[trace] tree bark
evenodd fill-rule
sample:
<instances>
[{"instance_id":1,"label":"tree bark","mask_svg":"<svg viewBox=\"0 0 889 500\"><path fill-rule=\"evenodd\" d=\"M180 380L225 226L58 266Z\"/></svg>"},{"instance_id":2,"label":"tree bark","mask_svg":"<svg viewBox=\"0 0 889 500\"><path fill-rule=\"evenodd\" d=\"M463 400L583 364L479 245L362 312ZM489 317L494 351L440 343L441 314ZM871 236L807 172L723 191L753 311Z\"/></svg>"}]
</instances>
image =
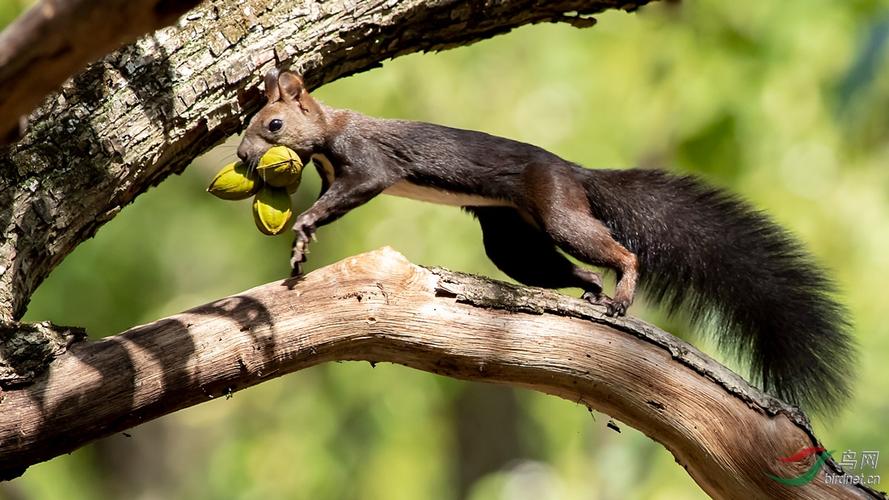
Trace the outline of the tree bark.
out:
<instances>
[{"instance_id":1,"label":"tree bark","mask_svg":"<svg viewBox=\"0 0 889 500\"><path fill-rule=\"evenodd\" d=\"M380 65L386 59L413 52L444 49L472 43L529 23L565 22L582 27L594 23L587 15L609 8L633 9L649 0L502 0L494 2L439 0L288 1L249 0L245 1L214 0L187 13L175 27L160 30L96 62L49 97L31 114L28 134L0 156L0 321L20 319L35 288L69 252L138 195L170 174L182 171L195 157L243 128L246 119L262 105L259 83L263 73L274 67L293 67L304 71L309 88Z\"/></svg>"},{"instance_id":2,"label":"tree bark","mask_svg":"<svg viewBox=\"0 0 889 500\"><path fill-rule=\"evenodd\" d=\"M53 361L48 372L26 387L4 391L0 405L0 470L7 478L21 473L29 465L71 451L88 442L152 419L320 363L338 360L389 362L460 379L508 384L552 394L609 414L663 444L706 492L717 498L866 498L877 494L860 486L825 483L825 471L839 472L831 461L810 484L788 488L768 478L767 473L785 477L803 474L813 463L787 464L776 459L819 444L802 413L764 394L687 343L639 320L606 317L601 307L548 290L515 286L473 276L415 266L390 248L336 262L301 278L267 284L98 341L77 341Z\"/></svg>"}]
</instances>

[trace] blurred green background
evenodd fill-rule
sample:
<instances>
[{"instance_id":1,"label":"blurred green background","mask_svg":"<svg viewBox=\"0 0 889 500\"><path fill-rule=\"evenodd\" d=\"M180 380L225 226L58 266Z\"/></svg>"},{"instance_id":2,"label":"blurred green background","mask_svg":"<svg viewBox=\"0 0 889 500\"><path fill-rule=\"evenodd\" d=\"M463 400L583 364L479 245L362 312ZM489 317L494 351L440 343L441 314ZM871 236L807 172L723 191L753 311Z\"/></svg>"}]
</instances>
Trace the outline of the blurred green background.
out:
<instances>
[{"instance_id":1,"label":"blurred green background","mask_svg":"<svg viewBox=\"0 0 889 500\"><path fill-rule=\"evenodd\" d=\"M799 236L836 279L852 313L861 354L852 401L835 419L815 421L816 431L830 449L884 452L876 472L889 479L889 323L886 319L889 233L889 5L886 1L756 0L745 2L698 1L653 4L634 14L606 13L592 29L580 30L562 25L535 25L473 46L441 53L402 57L368 73L330 84L315 93L328 104L380 116L422 120L479 130L531 142L589 167L655 166L697 174L745 196ZM340 363L306 370L158 420L32 468L22 478L0 485L0 497L13 499L220 498L259 499L553 499L696 498L704 495L664 448L624 425L620 434L607 428L608 415L590 414L583 406L526 391L459 382L386 364ZM247 202L224 203L203 192L210 178L234 153L236 137L138 199L63 262L35 294L26 319L84 326L98 338L286 275L290 237L268 238L255 231ZM382 196L321 231L308 265L310 269L389 244L415 262L505 278L485 259L476 222L456 209ZM689 333L680 321L669 321L642 304L634 312L681 336ZM317 194L318 178L311 168L296 199L302 210ZM28 2L0 1L0 22L9 22Z\"/></svg>"}]
</instances>

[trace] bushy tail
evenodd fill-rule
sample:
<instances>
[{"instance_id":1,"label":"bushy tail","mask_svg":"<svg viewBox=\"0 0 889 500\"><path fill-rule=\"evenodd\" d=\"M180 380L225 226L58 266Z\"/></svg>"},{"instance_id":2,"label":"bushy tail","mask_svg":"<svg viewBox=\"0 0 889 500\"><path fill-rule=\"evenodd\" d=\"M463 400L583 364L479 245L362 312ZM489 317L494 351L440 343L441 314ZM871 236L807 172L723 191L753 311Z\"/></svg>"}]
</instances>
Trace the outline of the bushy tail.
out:
<instances>
[{"instance_id":1,"label":"bushy tail","mask_svg":"<svg viewBox=\"0 0 889 500\"><path fill-rule=\"evenodd\" d=\"M591 170L586 181L592 212L610 228L615 239L637 255L640 266L640 283L646 297L667 307L670 313L686 310L695 321L715 320L719 346L749 364L753 381L775 396L816 412L831 413L849 396L850 372L854 354L845 309L833 299L834 285L788 233L744 202L725 192L708 186L691 177L670 175L659 170Z\"/></svg>"}]
</instances>

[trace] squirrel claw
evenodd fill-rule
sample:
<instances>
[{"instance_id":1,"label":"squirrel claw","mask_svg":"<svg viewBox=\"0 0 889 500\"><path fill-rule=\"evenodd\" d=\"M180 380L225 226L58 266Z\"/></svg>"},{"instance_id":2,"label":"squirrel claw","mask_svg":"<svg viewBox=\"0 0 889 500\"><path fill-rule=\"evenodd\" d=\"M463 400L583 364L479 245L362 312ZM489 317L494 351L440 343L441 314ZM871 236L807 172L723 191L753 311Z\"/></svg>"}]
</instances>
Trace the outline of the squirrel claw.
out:
<instances>
[{"instance_id":1,"label":"squirrel claw","mask_svg":"<svg viewBox=\"0 0 889 500\"><path fill-rule=\"evenodd\" d=\"M306 261L305 254L294 249L294 251L290 260L291 272L291 277L296 277L302 275L302 263Z\"/></svg>"},{"instance_id":2,"label":"squirrel claw","mask_svg":"<svg viewBox=\"0 0 889 500\"><path fill-rule=\"evenodd\" d=\"M582 295L581 294L581 299L585 300L592 304L597 305L602 305L604 306L611 302L611 299L600 291L596 292L592 291L584 291Z\"/></svg>"},{"instance_id":3,"label":"squirrel claw","mask_svg":"<svg viewBox=\"0 0 889 500\"><path fill-rule=\"evenodd\" d=\"M306 241L298 239L294 243L294 253L298 253L303 255L303 261L305 260L304 256L310 252Z\"/></svg>"},{"instance_id":4,"label":"squirrel claw","mask_svg":"<svg viewBox=\"0 0 889 500\"><path fill-rule=\"evenodd\" d=\"M294 229L296 236L297 240L300 244L305 245L310 241L317 241L317 239L314 232L314 228L307 226L296 227L295 225Z\"/></svg>"},{"instance_id":5,"label":"squirrel claw","mask_svg":"<svg viewBox=\"0 0 889 500\"><path fill-rule=\"evenodd\" d=\"M307 218L303 213L296 221L293 227L293 231L295 232L297 241L306 245L311 241L317 241L317 238L315 234L316 229L313 218Z\"/></svg>"},{"instance_id":6,"label":"squirrel claw","mask_svg":"<svg viewBox=\"0 0 889 500\"><path fill-rule=\"evenodd\" d=\"M586 291L582 294L581 298L595 305L600 305L606 307L606 316L624 316L626 313L629 306L628 302L613 299L601 292L597 293Z\"/></svg>"},{"instance_id":7,"label":"squirrel claw","mask_svg":"<svg viewBox=\"0 0 889 500\"><path fill-rule=\"evenodd\" d=\"M308 252L307 243L297 238L294 242L290 261L291 271L291 277L301 276L303 274L302 265L307 259L306 255Z\"/></svg>"},{"instance_id":8,"label":"squirrel claw","mask_svg":"<svg viewBox=\"0 0 889 500\"><path fill-rule=\"evenodd\" d=\"M294 262L292 258L291 261L291 270L290 277L297 277L302 276L303 272L301 263L299 262Z\"/></svg>"},{"instance_id":9,"label":"squirrel claw","mask_svg":"<svg viewBox=\"0 0 889 500\"><path fill-rule=\"evenodd\" d=\"M605 306L607 307L606 314L609 316L625 316L629 305L624 302L620 301L613 300Z\"/></svg>"}]
</instances>

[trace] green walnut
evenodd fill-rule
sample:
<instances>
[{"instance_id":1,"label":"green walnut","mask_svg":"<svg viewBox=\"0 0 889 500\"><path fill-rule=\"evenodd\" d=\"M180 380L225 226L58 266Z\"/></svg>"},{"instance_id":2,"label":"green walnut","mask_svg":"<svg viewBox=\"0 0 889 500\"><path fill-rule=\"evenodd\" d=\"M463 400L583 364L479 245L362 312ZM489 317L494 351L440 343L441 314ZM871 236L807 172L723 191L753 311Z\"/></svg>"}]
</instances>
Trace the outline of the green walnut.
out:
<instances>
[{"instance_id":1,"label":"green walnut","mask_svg":"<svg viewBox=\"0 0 889 500\"><path fill-rule=\"evenodd\" d=\"M248 172L247 166L243 163L239 161L226 165L223 169L219 171L211 182L207 190L210 193L224 200L240 200L245 199L257 193L262 186L262 182L258 177L256 172Z\"/></svg>"},{"instance_id":2,"label":"green walnut","mask_svg":"<svg viewBox=\"0 0 889 500\"><path fill-rule=\"evenodd\" d=\"M281 233L286 229L287 223L292 215L291 202L287 189L282 187L263 186L255 196L253 203L253 210L254 220L257 227L261 232L267 235L276 235Z\"/></svg>"},{"instance_id":3,"label":"green walnut","mask_svg":"<svg viewBox=\"0 0 889 500\"><path fill-rule=\"evenodd\" d=\"M273 146L260 158L257 168L260 177L266 184L276 187L288 187L291 193L296 191L300 182L303 165L302 161L295 152L284 146Z\"/></svg>"}]
</instances>

